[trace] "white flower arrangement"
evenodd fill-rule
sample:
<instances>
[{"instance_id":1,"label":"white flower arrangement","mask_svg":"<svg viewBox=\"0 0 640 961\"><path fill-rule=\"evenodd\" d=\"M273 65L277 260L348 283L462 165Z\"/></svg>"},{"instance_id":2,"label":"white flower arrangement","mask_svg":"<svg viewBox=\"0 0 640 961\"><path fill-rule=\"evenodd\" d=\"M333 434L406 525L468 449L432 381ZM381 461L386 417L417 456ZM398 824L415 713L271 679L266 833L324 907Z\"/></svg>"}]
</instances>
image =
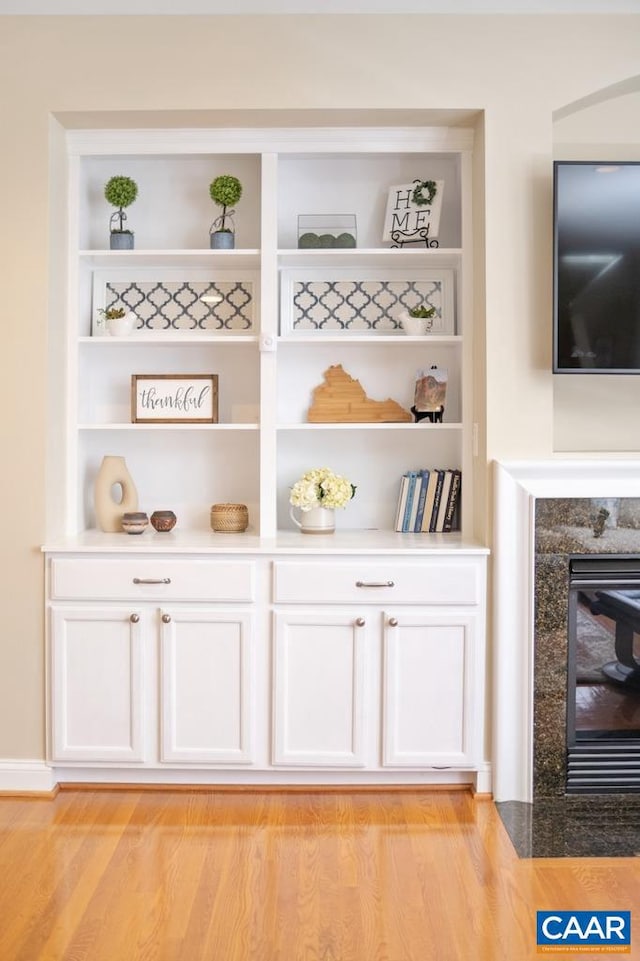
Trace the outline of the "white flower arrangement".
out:
<instances>
[{"instance_id":1,"label":"white flower arrangement","mask_svg":"<svg viewBox=\"0 0 640 961\"><path fill-rule=\"evenodd\" d=\"M344 508L355 494L356 488L350 481L327 468L315 468L305 473L291 488L290 499L290 504L305 512L317 507L330 508Z\"/></svg>"}]
</instances>

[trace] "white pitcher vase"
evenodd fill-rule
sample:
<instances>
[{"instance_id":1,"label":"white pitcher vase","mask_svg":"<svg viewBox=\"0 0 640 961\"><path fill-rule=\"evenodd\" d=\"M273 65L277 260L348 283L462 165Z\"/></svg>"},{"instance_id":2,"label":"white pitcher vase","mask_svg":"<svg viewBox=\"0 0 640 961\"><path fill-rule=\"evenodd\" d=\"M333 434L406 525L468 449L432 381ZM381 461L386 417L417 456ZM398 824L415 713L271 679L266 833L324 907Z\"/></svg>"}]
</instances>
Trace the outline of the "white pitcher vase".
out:
<instances>
[{"instance_id":1,"label":"white pitcher vase","mask_svg":"<svg viewBox=\"0 0 640 961\"><path fill-rule=\"evenodd\" d=\"M299 521L294 512L295 508L291 505L290 510L290 516L292 520L302 533L309 534L327 534L335 532L335 513L334 509L319 507L312 508L307 511L300 510L301 519Z\"/></svg>"}]
</instances>

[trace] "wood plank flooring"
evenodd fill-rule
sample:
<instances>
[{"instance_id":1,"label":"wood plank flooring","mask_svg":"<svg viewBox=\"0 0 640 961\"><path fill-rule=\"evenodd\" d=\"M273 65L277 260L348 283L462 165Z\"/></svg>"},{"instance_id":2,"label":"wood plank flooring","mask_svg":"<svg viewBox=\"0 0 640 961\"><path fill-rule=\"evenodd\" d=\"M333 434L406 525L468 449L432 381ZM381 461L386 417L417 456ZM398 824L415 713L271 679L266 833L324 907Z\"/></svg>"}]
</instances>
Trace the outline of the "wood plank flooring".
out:
<instances>
[{"instance_id":1,"label":"wood plank flooring","mask_svg":"<svg viewBox=\"0 0 640 961\"><path fill-rule=\"evenodd\" d=\"M640 858L518 860L493 803L462 791L327 793L99 790L66 789L51 800L0 798L0 960L7 961L461 961L523 961L536 958L535 915L537 909L591 910L596 909L631 910L634 935L631 958L640 960Z\"/></svg>"}]
</instances>

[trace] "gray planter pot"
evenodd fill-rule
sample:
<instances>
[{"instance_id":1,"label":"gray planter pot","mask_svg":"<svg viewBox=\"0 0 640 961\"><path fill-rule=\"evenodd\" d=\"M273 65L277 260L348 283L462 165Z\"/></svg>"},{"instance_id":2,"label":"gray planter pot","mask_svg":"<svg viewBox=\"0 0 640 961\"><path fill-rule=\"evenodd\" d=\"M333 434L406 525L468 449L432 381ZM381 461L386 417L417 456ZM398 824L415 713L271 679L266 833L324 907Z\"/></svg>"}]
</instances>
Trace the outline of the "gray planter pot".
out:
<instances>
[{"instance_id":1,"label":"gray planter pot","mask_svg":"<svg viewBox=\"0 0 640 961\"><path fill-rule=\"evenodd\" d=\"M210 234L210 245L211 249L234 249L234 234L229 231L216 231Z\"/></svg>"},{"instance_id":2,"label":"gray planter pot","mask_svg":"<svg viewBox=\"0 0 640 961\"><path fill-rule=\"evenodd\" d=\"M122 232L112 231L110 234L110 249L115 250L127 250L134 249L134 236L133 232L127 231Z\"/></svg>"}]
</instances>

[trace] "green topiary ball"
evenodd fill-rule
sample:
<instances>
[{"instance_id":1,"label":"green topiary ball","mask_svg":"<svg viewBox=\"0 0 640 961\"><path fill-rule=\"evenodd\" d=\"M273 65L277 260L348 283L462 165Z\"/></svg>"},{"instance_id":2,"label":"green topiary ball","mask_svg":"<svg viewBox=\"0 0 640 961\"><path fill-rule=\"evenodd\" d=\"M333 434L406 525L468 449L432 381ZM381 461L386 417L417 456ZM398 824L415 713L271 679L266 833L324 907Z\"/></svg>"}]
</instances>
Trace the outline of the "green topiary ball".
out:
<instances>
[{"instance_id":1,"label":"green topiary ball","mask_svg":"<svg viewBox=\"0 0 640 961\"><path fill-rule=\"evenodd\" d=\"M230 175L220 175L211 182L209 189L211 199L218 205L224 207L231 207L238 203L242 195L242 186L238 178Z\"/></svg>"},{"instance_id":2,"label":"green topiary ball","mask_svg":"<svg viewBox=\"0 0 640 961\"><path fill-rule=\"evenodd\" d=\"M317 234L312 232L306 232L299 237L298 243L298 247L307 249L310 248L315 248L319 247L319 238Z\"/></svg>"},{"instance_id":3,"label":"green topiary ball","mask_svg":"<svg viewBox=\"0 0 640 961\"><path fill-rule=\"evenodd\" d=\"M114 206L120 208L126 207L133 203L137 197L138 189L136 182L128 176L113 176L106 184L104 190L104 195L107 201Z\"/></svg>"},{"instance_id":4,"label":"green topiary ball","mask_svg":"<svg viewBox=\"0 0 640 961\"><path fill-rule=\"evenodd\" d=\"M333 235L329 234L324 234L319 236L318 241L319 241L318 246L322 248L330 248L335 246L335 239Z\"/></svg>"},{"instance_id":5,"label":"green topiary ball","mask_svg":"<svg viewBox=\"0 0 640 961\"><path fill-rule=\"evenodd\" d=\"M355 237L351 234L347 232L343 232L336 237L335 242L335 246L341 248L355 248L356 244Z\"/></svg>"}]
</instances>

